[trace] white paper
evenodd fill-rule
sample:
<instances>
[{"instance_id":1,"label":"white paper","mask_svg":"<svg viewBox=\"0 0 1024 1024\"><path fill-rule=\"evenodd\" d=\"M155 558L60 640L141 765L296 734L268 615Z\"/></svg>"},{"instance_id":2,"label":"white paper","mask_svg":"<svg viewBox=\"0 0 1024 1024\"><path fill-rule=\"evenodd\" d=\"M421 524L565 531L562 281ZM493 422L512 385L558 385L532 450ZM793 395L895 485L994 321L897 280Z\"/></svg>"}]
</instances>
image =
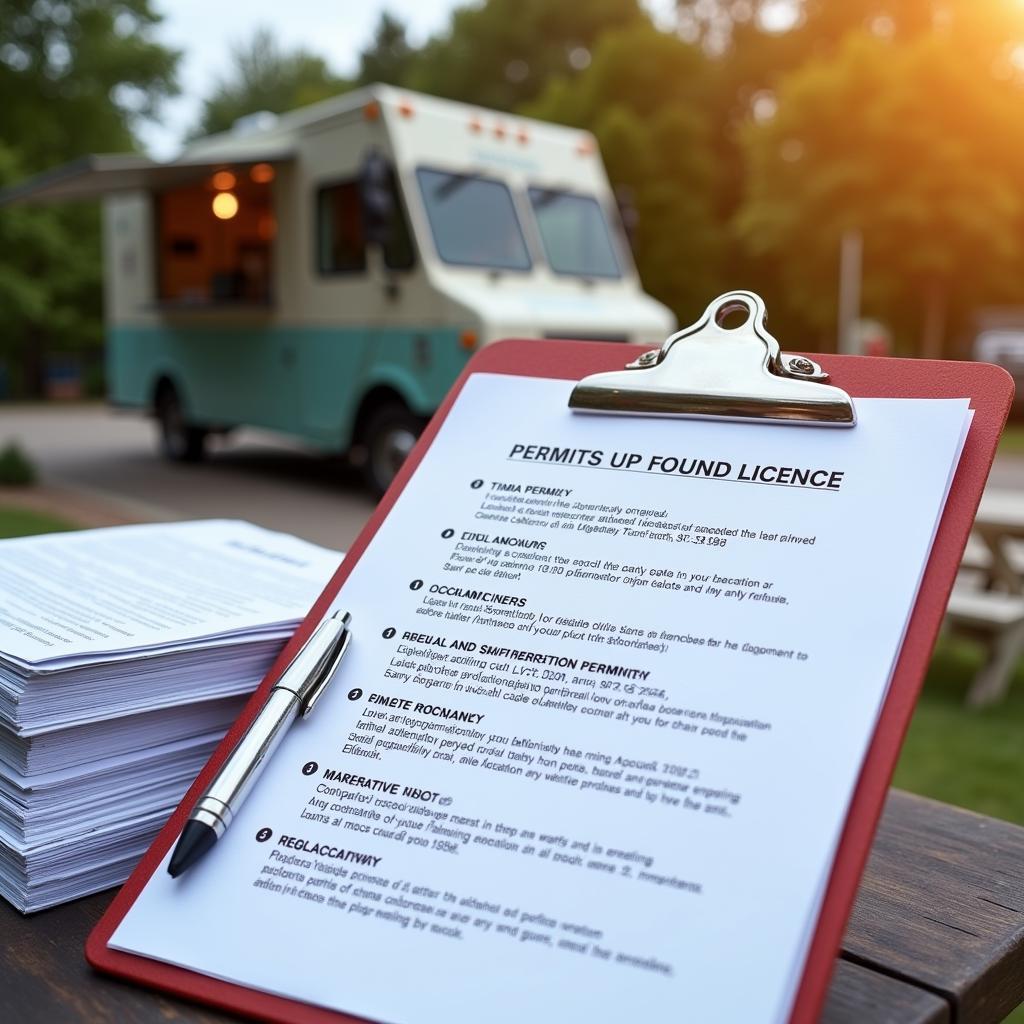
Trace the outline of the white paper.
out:
<instances>
[{"instance_id":1,"label":"white paper","mask_svg":"<svg viewBox=\"0 0 1024 1024\"><path fill-rule=\"evenodd\" d=\"M337 553L239 521L210 520L175 524L149 524L25 538L5 542L0 563L0 653L15 663L36 664L91 655L188 645L201 638L271 626L293 619L295 604L309 604L338 560Z\"/></svg>"},{"instance_id":2,"label":"white paper","mask_svg":"<svg viewBox=\"0 0 1024 1024\"><path fill-rule=\"evenodd\" d=\"M638 1020L756 1022L784 1021L793 998L808 928L917 589L967 414L967 401L860 400L854 430L574 415L565 408L571 383L481 375L471 378L419 469L335 601L354 615L351 651L313 716L292 730L224 838L202 862L176 881L158 869L113 936L111 945L274 993L395 1024ZM697 476L678 473L694 459L706 462Z\"/></svg>"},{"instance_id":3,"label":"white paper","mask_svg":"<svg viewBox=\"0 0 1024 1024\"><path fill-rule=\"evenodd\" d=\"M215 520L123 527L0 541L0 895L27 912L122 882L136 859L183 793L238 709L235 697L254 689L340 561L341 554L245 522Z\"/></svg>"}]
</instances>

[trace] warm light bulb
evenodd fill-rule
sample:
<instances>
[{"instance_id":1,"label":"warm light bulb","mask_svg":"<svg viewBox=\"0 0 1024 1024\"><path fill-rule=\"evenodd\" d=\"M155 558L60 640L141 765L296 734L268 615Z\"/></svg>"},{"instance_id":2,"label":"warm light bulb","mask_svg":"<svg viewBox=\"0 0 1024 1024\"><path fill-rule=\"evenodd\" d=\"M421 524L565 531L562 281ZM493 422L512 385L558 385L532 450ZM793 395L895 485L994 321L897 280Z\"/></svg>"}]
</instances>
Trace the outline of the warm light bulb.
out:
<instances>
[{"instance_id":1,"label":"warm light bulb","mask_svg":"<svg viewBox=\"0 0 1024 1024\"><path fill-rule=\"evenodd\" d=\"M239 207L239 203L237 197L231 192L224 191L217 194L212 201L212 209L215 216L220 219L227 220L232 218L237 214Z\"/></svg>"},{"instance_id":2,"label":"warm light bulb","mask_svg":"<svg viewBox=\"0 0 1024 1024\"><path fill-rule=\"evenodd\" d=\"M250 170L250 177L253 182L259 184L268 184L274 180L275 175L275 171L272 165L267 163L257 163Z\"/></svg>"},{"instance_id":3,"label":"warm light bulb","mask_svg":"<svg viewBox=\"0 0 1024 1024\"><path fill-rule=\"evenodd\" d=\"M236 184L236 177L231 171L223 170L215 173L211 179L213 187L219 191L225 191L234 188Z\"/></svg>"}]
</instances>

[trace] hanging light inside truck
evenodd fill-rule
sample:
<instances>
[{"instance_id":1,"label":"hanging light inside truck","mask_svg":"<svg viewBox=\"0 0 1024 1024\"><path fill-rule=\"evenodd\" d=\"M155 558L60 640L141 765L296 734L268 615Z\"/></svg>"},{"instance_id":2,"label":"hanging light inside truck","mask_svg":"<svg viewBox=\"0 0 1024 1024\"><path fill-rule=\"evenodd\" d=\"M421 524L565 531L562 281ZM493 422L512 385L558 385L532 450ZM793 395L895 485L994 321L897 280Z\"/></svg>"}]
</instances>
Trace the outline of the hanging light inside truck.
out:
<instances>
[{"instance_id":1,"label":"hanging light inside truck","mask_svg":"<svg viewBox=\"0 0 1024 1024\"><path fill-rule=\"evenodd\" d=\"M268 163L257 163L250 168L250 177L253 182L257 184L269 184L275 179L275 171L273 166Z\"/></svg>"},{"instance_id":2,"label":"hanging light inside truck","mask_svg":"<svg viewBox=\"0 0 1024 1024\"><path fill-rule=\"evenodd\" d=\"M214 196L212 203L212 210L214 214L218 219L227 220L231 219L238 213L239 207L239 202L236 196L232 193L228 191L223 191Z\"/></svg>"}]
</instances>

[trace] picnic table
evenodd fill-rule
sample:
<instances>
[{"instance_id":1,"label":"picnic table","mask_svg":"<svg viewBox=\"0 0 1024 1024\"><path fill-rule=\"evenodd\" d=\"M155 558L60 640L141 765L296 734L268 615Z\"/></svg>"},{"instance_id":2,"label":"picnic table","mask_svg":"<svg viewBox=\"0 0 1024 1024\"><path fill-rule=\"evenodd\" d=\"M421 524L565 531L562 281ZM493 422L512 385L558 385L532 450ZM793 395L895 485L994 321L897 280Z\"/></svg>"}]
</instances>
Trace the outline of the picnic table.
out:
<instances>
[{"instance_id":1,"label":"picnic table","mask_svg":"<svg viewBox=\"0 0 1024 1024\"><path fill-rule=\"evenodd\" d=\"M1024 828L892 790L844 941L822 1017L823 1024L995 1024L1024 1000ZM0 910L0 1020L31 1024L79 1021L137 1024L159 1020L169 1024L222 1024L237 1018L93 973L82 958L85 938L112 899L105 892L25 919L5 903Z\"/></svg>"},{"instance_id":2,"label":"picnic table","mask_svg":"<svg viewBox=\"0 0 1024 1024\"><path fill-rule=\"evenodd\" d=\"M1014 543L1024 540L1024 493L1017 491L989 489L984 494L975 521L975 531L987 548L991 560L988 570L990 579L1009 594L1024 595L1024 561L1014 547Z\"/></svg>"},{"instance_id":3,"label":"picnic table","mask_svg":"<svg viewBox=\"0 0 1024 1024\"><path fill-rule=\"evenodd\" d=\"M987 489L984 495L975 520L973 534L961 565L969 578L958 580L947 609L947 621L951 626L974 636L986 645L988 655L986 662L973 681L967 695L967 703L975 707L995 703L1005 695L1024 649L1024 492Z\"/></svg>"}]
</instances>

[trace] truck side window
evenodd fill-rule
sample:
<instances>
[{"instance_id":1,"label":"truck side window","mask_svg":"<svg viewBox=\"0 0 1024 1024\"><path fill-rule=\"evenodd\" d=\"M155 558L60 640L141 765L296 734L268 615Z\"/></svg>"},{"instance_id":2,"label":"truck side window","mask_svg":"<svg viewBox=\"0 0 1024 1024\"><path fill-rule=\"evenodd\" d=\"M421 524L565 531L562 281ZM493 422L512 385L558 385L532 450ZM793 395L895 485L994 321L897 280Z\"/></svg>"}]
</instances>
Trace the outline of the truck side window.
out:
<instances>
[{"instance_id":1,"label":"truck side window","mask_svg":"<svg viewBox=\"0 0 1024 1024\"><path fill-rule=\"evenodd\" d=\"M554 189L530 187L528 193L549 264L555 273L587 277L620 278L622 274L605 214L595 196Z\"/></svg>"},{"instance_id":2,"label":"truck side window","mask_svg":"<svg viewBox=\"0 0 1024 1024\"><path fill-rule=\"evenodd\" d=\"M355 179L320 188L317 193L317 223L318 269L322 274L360 272L366 270L366 247L360 203L358 186Z\"/></svg>"},{"instance_id":3,"label":"truck side window","mask_svg":"<svg viewBox=\"0 0 1024 1024\"><path fill-rule=\"evenodd\" d=\"M366 235L358 181L352 179L321 187L317 193L317 228L318 268L321 274L363 272L366 268ZM415 260L413 242L395 180L392 173L393 206L388 229L388 238L383 247L383 259L386 267L393 270L407 270L413 267Z\"/></svg>"},{"instance_id":4,"label":"truck side window","mask_svg":"<svg viewBox=\"0 0 1024 1024\"><path fill-rule=\"evenodd\" d=\"M506 184L499 180L471 174L420 167L416 173L438 255L445 262L450 264L506 270L527 271L531 269L531 261L512 197Z\"/></svg>"}]
</instances>

